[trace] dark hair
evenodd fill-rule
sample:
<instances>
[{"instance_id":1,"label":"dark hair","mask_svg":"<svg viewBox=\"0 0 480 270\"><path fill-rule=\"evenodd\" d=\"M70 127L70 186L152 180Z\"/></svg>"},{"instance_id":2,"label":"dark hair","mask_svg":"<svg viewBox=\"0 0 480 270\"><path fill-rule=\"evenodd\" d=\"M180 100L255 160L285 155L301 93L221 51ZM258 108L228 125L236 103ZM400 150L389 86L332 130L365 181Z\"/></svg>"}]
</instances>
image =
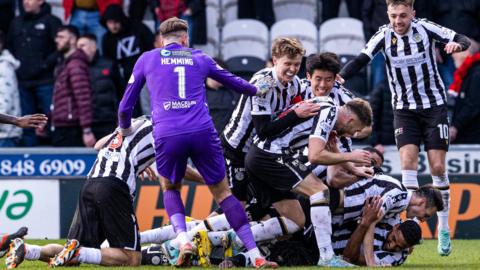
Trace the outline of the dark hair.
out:
<instances>
[{"instance_id":1,"label":"dark hair","mask_svg":"<svg viewBox=\"0 0 480 270\"><path fill-rule=\"evenodd\" d=\"M336 54L328 52L324 52L326 53L316 54L311 54L307 57L306 62L306 69L308 73L308 74L313 75L314 71L317 70L323 70L331 72L335 75L339 73L341 67L340 63Z\"/></svg>"},{"instance_id":2,"label":"dark hair","mask_svg":"<svg viewBox=\"0 0 480 270\"><path fill-rule=\"evenodd\" d=\"M372 125L372 121L373 115L372 110L370 104L366 101L362 99L358 98L354 98L345 104L346 107L357 116L360 121L363 125L368 126Z\"/></svg>"},{"instance_id":3,"label":"dark hair","mask_svg":"<svg viewBox=\"0 0 480 270\"><path fill-rule=\"evenodd\" d=\"M406 220L399 225L399 229L402 233L405 240L409 246L410 247L419 244L421 239L422 239L422 232L421 228L418 223L413 220Z\"/></svg>"},{"instance_id":4,"label":"dark hair","mask_svg":"<svg viewBox=\"0 0 480 270\"><path fill-rule=\"evenodd\" d=\"M418 189L414 191L418 196L426 198L426 206L427 208L436 207L436 211L438 212L443 211L444 207L444 204L442 198L441 192L431 184L427 184L422 186Z\"/></svg>"},{"instance_id":5,"label":"dark hair","mask_svg":"<svg viewBox=\"0 0 480 270\"><path fill-rule=\"evenodd\" d=\"M386 0L387 7L389 5L395 5L393 6L401 4L407 6L413 7L414 3L414 0Z\"/></svg>"},{"instance_id":6,"label":"dark hair","mask_svg":"<svg viewBox=\"0 0 480 270\"><path fill-rule=\"evenodd\" d=\"M64 31L66 31L73 35L78 39L78 38L80 35L78 28L74 26L70 25L63 25L58 28L57 33Z\"/></svg>"},{"instance_id":7,"label":"dark hair","mask_svg":"<svg viewBox=\"0 0 480 270\"><path fill-rule=\"evenodd\" d=\"M384 160L384 157L382 153L380 151L373 147L369 146L367 147L362 148L362 149L371 153L376 154L381 158L383 164Z\"/></svg>"},{"instance_id":8,"label":"dark hair","mask_svg":"<svg viewBox=\"0 0 480 270\"><path fill-rule=\"evenodd\" d=\"M281 266L296 266L315 265L318 260L318 256L315 256L314 250L310 247L305 244L305 241L287 240L283 240L275 243L270 249L270 254L269 259L276 262Z\"/></svg>"},{"instance_id":9,"label":"dark hair","mask_svg":"<svg viewBox=\"0 0 480 270\"><path fill-rule=\"evenodd\" d=\"M95 35L91 33L86 33L82 35L78 38L80 39L81 38L85 38L95 42L97 42L97 39Z\"/></svg>"},{"instance_id":10,"label":"dark hair","mask_svg":"<svg viewBox=\"0 0 480 270\"><path fill-rule=\"evenodd\" d=\"M188 32L188 25L187 21L180 19L176 17L172 17L162 22L159 27L160 34L165 37L166 36L173 34L176 32L185 31L183 32Z\"/></svg>"}]
</instances>

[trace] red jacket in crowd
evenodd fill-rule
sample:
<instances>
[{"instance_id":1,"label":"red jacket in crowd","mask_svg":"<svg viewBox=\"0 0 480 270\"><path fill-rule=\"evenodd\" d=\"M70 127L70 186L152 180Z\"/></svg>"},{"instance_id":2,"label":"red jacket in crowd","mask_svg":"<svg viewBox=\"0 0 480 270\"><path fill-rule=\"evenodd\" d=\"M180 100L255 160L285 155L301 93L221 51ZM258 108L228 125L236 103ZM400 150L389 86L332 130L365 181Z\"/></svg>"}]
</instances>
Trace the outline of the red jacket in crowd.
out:
<instances>
[{"instance_id":1,"label":"red jacket in crowd","mask_svg":"<svg viewBox=\"0 0 480 270\"><path fill-rule=\"evenodd\" d=\"M79 126L86 128L90 127L92 122L92 98L91 100L92 91L89 76L88 60L86 55L82 50L78 49L60 64L57 67L55 71L55 82L54 87L53 102L52 121L54 126L62 127Z\"/></svg>"},{"instance_id":2,"label":"red jacket in crowd","mask_svg":"<svg viewBox=\"0 0 480 270\"><path fill-rule=\"evenodd\" d=\"M98 8L99 8L100 15L102 16L105 10L109 5L114 4L122 5L122 0L96 0ZM69 18L72 13L74 6L74 4L75 0L63 0L64 13L64 17L65 21Z\"/></svg>"}]
</instances>

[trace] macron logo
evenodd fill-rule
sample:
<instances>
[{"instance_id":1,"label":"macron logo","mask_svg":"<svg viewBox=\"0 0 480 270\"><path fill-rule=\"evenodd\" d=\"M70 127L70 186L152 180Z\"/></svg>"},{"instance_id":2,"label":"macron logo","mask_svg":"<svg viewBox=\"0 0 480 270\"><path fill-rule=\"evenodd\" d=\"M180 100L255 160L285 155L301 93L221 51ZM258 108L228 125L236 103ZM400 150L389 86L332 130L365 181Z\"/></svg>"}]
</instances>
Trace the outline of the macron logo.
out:
<instances>
[{"instance_id":1,"label":"macron logo","mask_svg":"<svg viewBox=\"0 0 480 270\"><path fill-rule=\"evenodd\" d=\"M170 110L171 106L171 102L165 102L164 101L163 106L166 111Z\"/></svg>"}]
</instances>

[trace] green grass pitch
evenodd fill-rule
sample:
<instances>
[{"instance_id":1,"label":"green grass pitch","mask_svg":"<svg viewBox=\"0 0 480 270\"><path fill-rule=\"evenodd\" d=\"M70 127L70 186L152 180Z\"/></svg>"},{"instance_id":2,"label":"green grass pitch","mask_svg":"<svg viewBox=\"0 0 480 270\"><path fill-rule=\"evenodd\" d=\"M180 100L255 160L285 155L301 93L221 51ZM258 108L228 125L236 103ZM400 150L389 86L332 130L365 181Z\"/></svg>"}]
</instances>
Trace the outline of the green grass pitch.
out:
<instances>
[{"instance_id":1,"label":"green grass pitch","mask_svg":"<svg viewBox=\"0 0 480 270\"><path fill-rule=\"evenodd\" d=\"M448 269L455 270L476 269L480 270L480 240L454 240L453 243L454 248L452 254L447 257L440 257L436 251L436 241L432 240L428 240L416 247L414 252L407 260L407 262L399 269ZM45 263L41 262L36 262L26 261L19 266L19 269L43 269L47 267ZM134 267L128 267L106 268L99 266L85 265L81 265L81 269L97 269L101 268L108 269L139 269ZM40 245L53 242L60 243L65 243L61 241L33 240L28 240L25 242ZM165 269L173 269L173 267L143 266L140 266L140 269L157 269L161 268ZM5 269L4 258L0 260L0 269ZM316 269L316 267L297 267L300 269ZM288 268L291 269L296 269L298 268Z\"/></svg>"}]
</instances>

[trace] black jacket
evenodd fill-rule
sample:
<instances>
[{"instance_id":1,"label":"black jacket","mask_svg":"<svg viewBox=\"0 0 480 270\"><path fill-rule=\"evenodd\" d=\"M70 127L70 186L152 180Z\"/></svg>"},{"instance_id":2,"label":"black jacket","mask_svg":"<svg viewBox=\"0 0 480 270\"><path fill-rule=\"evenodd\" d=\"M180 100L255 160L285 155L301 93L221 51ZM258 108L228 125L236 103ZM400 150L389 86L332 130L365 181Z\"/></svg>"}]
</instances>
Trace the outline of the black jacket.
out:
<instances>
[{"instance_id":1,"label":"black jacket","mask_svg":"<svg viewBox=\"0 0 480 270\"><path fill-rule=\"evenodd\" d=\"M108 31L103 38L103 52L104 56L118 63L124 81L128 80L133 70L136 61L143 52L153 49L154 36L147 26L140 22L130 21L126 16L120 6L116 5L110 5L106 10L102 18L102 22L105 26L107 20L109 19L121 22L122 26L122 30L115 35Z\"/></svg>"},{"instance_id":2,"label":"black jacket","mask_svg":"<svg viewBox=\"0 0 480 270\"><path fill-rule=\"evenodd\" d=\"M459 94L457 98L452 119L452 125L458 129L458 134L456 140L452 143L465 144L476 144L480 143L480 126L478 122L480 118L480 63L475 63L470 69L465 77L461 86Z\"/></svg>"},{"instance_id":3,"label":"black jacket","mask_svg":"<svg viewBox=\"0 0 480 270\"><path fill-rule=\"evenodd\" d=\"M391 100L391 93L388 86L388 82L386 80L382 83L377 85L372 92L370 96L370 103L372 108L373 114L373 130L371 138L371 144L374 145L380 144L385 145L390 145L395 144L394 133L393 120L393 116Z\"/></svg>"},{"instance_id":4,"label":"black jacket","mask_svg":"<svg viewBox=\"0 0 480 270\"><path fill-rule=\"evenodd\" d=\"M25 87L37 86L43 84L53 83L53 70L56 63L56 46L54 41L57 29L63 24L59 19L51 14L51 10L49 5L44 3L39 14L30 14L26 13L15 18L11 24L7 39L7 47L17 59L21 62L21 67L16 71L20 86Z\"/></svg>"},{"instance_id":5,"label":"black jacket","mask_svg":"<svg viewBox=\"0 0 480 270\"><path fill-rule=\"evenodd\" d=\"M364 0L362 8L362 16L364 33L366 41L367 41L378 31L379 27L389 22L387 11L387 6L385 0ZM416 12L416 18L426 18L431 19L431 10L429 2L431 0L416 0L414 3L414 8Z\"/></svg>"},{"instance_id":6,"label":"black jacket","mask_svg":"<svg viewBox=\"0 0 480 270\"><path fill-rule=\"evenodd\" d=\"M220 135L228 122L235 108L237 103L240 96L239 94L231 90L222 87L216 90L208 88L206 92L207 96L207 101L210 114L214 123L216 130Z\"/></svg>"},{"instance_id":7,"label":"black jacket","mask_svg":"<svg viewBox=\"0 0 480 270\"><path fill-rule=\"evenodd\" d=\"M97 55L90 65L90 77L92 88L92 90L93 124L102 123L116 123L118 105L117 90L120 86L119 82L120 78L118 70L111 60L101 57Z\"/></svg>"},{"instance_id":8,"label":"black jacket","mask_svg":"<svg viewBox=\"0 0 480 270\"><path fill-rule=\"evenodd\" d=\"M476 0L436 0L431 4L432 10L432 21L451 29L458 33L463 34L479 42L480 42L480 1Z\"/></svg>"}]
</instances>

